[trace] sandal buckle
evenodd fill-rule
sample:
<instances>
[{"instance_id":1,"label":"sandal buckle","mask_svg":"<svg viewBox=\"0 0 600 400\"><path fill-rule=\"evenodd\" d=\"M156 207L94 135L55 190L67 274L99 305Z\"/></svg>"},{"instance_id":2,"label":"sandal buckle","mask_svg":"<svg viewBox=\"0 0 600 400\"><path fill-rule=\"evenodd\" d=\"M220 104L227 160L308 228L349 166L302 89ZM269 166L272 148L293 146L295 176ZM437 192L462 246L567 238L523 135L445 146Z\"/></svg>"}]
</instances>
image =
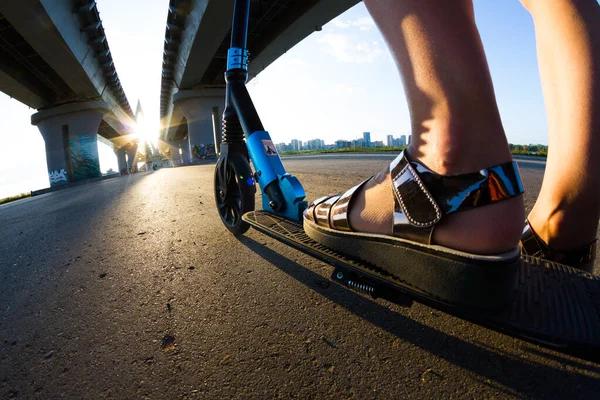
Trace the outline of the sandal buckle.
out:
<instances>
[{"instance_id":1,"label":"sandal buckle","mask_svg":"<svg viewBox=\"0 0 600 400\"><path fill-rule=\"evenodd\" d=\"M432 227L441 219L442 215L441 209L423 183L417 172L406 157L404 150L390 165L390 172L392 177L393 189L397 203L401 211L412 225L419 227Z\"/></svg>"}]
</instances>

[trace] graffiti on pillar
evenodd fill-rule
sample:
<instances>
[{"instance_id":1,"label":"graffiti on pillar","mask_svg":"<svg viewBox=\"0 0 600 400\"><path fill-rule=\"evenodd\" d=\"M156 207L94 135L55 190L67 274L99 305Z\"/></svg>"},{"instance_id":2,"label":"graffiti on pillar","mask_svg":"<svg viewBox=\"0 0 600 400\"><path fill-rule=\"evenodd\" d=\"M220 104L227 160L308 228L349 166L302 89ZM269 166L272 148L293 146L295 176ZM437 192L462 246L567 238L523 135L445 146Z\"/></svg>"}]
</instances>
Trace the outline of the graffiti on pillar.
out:
<instances>
[{"instance_id":1,"label":"graffiti on pillar","mask_svg":"<svg viewBox=\"0 0 600 400\"><path fill-rule=\"evenodd\" d=\"M206 150L204 145L202 144L200 145L194 145L193 148L193 157L201 160L206 158Z\"/></svg>"},{"instance_id":2,"label":"graffiti on pillar","mask_svg":"<svg viewBox=\"0 0 600 400\"><path fill-rule=\"evenodd\" d=\"M207 146L207 158L216 158L216 153L214 144L210 143Z\"/></svg>"},{"instance_id":3,"label":"graffiti on pillar","mask_svg":"<svg viewBox=\"0 0 600 400\"><path fill-rule=\"evenodd\" d=\"M73 176L74 180L82 180L101 176L97 143L97 135L93 134L94 135L85 135L71 136L69 141L70 143L71 157L73 169Z\"/></svg>"},{"instance_id":4,"label":"graffiti on pillar","mask_svg":"<svg viewBox=\"0 0 600 400\"><path fill-rule=\"evenodd\" d=\"M68 182L67 172L64 168L60 170L54 170L49 172L49 178L51 186L60 183L64 182Z\"/></svg>"},{"instance_id":5,"label":"graffiti on pillar","mask_svg":"<svg viewBox=\"0 0 600 400\"><path fill-rule=\"evenodd\" d=\"M202 144L198 145L194 145L193 148L193 157L197 159L203 160L208 159L212 159L216 158L216 154L214 144L210 143L207 145Z\"/></svg>"}]
</instances>

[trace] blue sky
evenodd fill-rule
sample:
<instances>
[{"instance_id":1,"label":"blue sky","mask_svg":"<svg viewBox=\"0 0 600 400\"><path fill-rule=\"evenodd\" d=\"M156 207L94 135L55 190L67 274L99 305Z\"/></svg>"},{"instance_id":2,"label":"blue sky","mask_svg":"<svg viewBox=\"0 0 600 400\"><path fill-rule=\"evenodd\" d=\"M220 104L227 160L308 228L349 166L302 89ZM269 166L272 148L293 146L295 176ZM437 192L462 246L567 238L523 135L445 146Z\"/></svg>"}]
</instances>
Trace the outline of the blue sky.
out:
<instances>
[{"instance_id":1,"label":"blue sky","mask_svg":"<svg viewBox=\"0 0 600 400\"><path fill-rule=\"evenodd\" d=\"M360 3L293 48L249 83L249 89L266 128L277 142L288 142L294 138L305 140L322 137L329 144L338 139L353 139L361 136L363 131L370 131L372 140L385 140L386 135L408 134L410 125L401 82L385 44L362 3ZM496 1L488 0L475 0L476 18L486 50L503 121L510 143L547 143L545 114L537 67L532 19L517 0ZM98 0L98 6L119 76L132 107L141 99L147 120L158 130L159 98L162 55L168 0L145 0L140 8L141 1ZM48 186L44 142L36 127L30 125L30 115L36 111L0 93L0 145L4 150L0 170L0 198ZM115 156L107 146L100 145L101 170L117 169Z\"/></svg>"}]
</instances>

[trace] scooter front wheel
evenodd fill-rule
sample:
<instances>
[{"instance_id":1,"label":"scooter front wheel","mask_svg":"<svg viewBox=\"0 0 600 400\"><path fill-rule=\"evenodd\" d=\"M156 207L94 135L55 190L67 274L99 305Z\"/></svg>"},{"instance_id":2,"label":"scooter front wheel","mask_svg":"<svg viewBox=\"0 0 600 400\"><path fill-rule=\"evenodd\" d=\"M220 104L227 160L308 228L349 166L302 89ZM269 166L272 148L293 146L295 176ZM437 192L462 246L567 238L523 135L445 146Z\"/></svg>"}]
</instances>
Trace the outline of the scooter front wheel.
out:
<instances>
[{"instance_id":1,"label":"scooter front wheel","mask_svg":"<svg viewBox=\"0 0 600 400\"><path fill-rule=\"evenodd\" d=\"M230 156L222 163L217 163L214 180L215 188L215 198L218 212L222 221L227 229L235 236L239 236L243 234L250 228L249 224L242 220L242 214L255 210L255 194L256 190L250 166L248 162L244 157L238 156Z\"/></svg>"}]
</instances>

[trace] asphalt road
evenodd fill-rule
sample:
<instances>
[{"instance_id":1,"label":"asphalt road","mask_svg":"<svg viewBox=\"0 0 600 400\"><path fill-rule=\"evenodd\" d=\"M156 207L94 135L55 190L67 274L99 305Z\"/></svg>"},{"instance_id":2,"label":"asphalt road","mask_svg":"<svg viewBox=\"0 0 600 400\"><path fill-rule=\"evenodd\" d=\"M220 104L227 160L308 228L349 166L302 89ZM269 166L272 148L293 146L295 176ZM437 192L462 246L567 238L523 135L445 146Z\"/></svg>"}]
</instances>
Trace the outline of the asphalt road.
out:
<instances>
[{"instance_id":1,"label":"asphalt road","mask_svg":"<svg viewBox=\"0 0 600 400\"><path fill-rule=\"evenodd\" d=\"M212 164L142 173L63 190L0 206L0 398L38 399L139 399L314 398L355 399L508 398L598 398L600 391L600 365L566 356L480 327L419 304L406 309L380 300L371 300L328 281L333 268L252 230L238 241L221 224L214 205L212 189ZM302 180L309 198L348 188L386 165L390 156L320 157L286 158L287 169ZM533 160L521 162L528 208L539 189L544 163Z\"/></svg>"}]
</instances>

